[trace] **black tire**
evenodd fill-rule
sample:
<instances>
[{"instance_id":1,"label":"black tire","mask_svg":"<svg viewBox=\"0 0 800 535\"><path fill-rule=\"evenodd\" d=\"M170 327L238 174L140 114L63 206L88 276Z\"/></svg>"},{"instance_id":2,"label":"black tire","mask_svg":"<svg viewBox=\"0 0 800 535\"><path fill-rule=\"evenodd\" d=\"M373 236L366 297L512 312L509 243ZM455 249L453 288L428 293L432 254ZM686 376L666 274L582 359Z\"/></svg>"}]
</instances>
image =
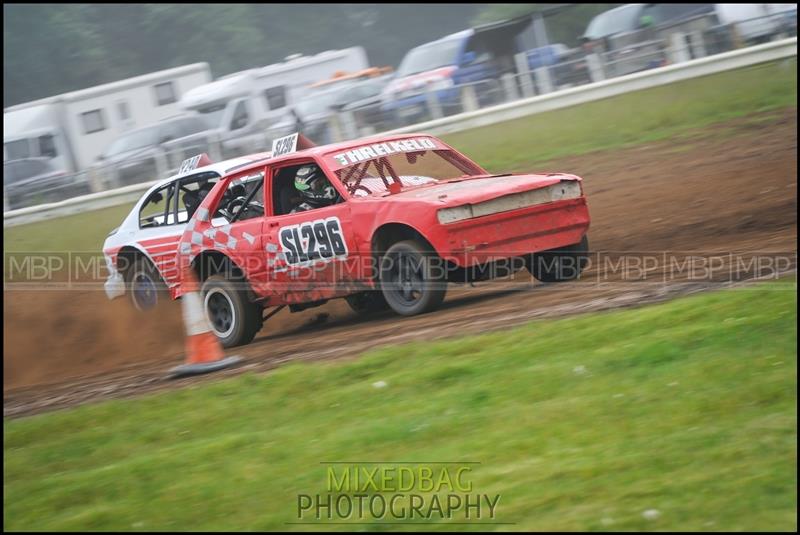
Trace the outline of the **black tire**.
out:
<instances>
[{"instance_id":1,"label":"black tire","mask_svg":"<svg viewBox=\"0 0 800 535\"><path fill-rule=\"evenodd\" d=\"M538 280L545 283L570 281L578 278L589 261L589 249L588 238L585 234L579 243L557 249L531 254L526 260L526 265L530 273Z\"/></svg>"},{"instance_id":2,"label":"black tire","mask_svg":"<svg viewBox=\"0 0 800 535\"><path fill-rule=\"evenodd\" d=\"M360 315L366 315L387 310L390 308L382 292L378 290L370 290L344 297L351 309Z\"/></svg>"},{"instance_id":3,"label":"black tire","mask_svg":"<svg viewBox=\"0 0 800 535\"><path fill-rule=\"evenodd\" d=\"M223 347L228 348L250 343L261 328L263 308L260 304L251 300L248 292L241 280L232 280L219 273L209 277L204 281L201 289L204 309L211 329L219 339Z\"/></svg>"},{"instance_id":4,"label":"black tire","mask_svg":"<svg viewBox=\"0 0 800 535\"><path fill-rule=\"evenodd\" d=\"M379 276L381 291L390 308L400 315L411 316L431 311L437 308L445 298L447 285L445 277L438 273L434 261L438 256L416 240L407 240L394 243L381 258Z\"/></svg>"},{"instance_id":5,"label":"black tire","mask_svg":"<svg viewBox=\"0 0 800 535\"><path fill-rule=\"evenodd\" d=\"M162 301L168 300L168 291L166 285L154 265L146 257L138 257L125 271L126 290L134 308L142 312L146 312L153 309Z\"/></svg>"}]
</instances>

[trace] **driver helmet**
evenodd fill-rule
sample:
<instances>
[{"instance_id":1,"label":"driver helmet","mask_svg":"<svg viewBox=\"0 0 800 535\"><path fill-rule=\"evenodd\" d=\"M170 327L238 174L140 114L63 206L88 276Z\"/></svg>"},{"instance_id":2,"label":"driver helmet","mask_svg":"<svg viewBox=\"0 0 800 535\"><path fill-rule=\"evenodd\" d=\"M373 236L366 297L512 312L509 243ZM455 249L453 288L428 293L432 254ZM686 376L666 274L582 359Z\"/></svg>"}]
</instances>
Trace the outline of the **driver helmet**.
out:
<instances>
[{"instance_id":1,"label":"driver helmet","mask_svg":"<svg viewBox=\"0 0 800 535\"><path fill-rule=\"evenodd\" d=\"M299 193L306 202L315 205L331 204L336 199L336 191L326 178L318 167L312 165L301 167L296 173L294 184Z\"/></svg>"}]
</instances>

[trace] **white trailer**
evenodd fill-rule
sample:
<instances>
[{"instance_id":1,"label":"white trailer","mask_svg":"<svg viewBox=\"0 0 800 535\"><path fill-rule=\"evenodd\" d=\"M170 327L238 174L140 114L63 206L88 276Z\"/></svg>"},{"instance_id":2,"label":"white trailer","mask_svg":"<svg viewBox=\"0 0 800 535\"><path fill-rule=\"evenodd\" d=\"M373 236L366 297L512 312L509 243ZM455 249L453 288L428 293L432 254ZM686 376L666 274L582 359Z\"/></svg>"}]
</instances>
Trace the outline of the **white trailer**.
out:
<instances>
[{"instance_id":1,"label":"white trailer","mask_svg":"<svg viewBox=\"0 0 800 535\"><path fill-rule=\"evenodd\" d=\"M187 92L181 100L180 105L184 110L204 115L217 134L226 158L256 150L265 143L269 147L270 139L265 138L265 132L274 124L284 118L291 106L307 92L310 84L333 76L338 72L353 72L368 68L369 64L366 53L362 47L353 47L345 49L324 52L311 56L290 55L283 62L243 71L226 76Z\"/></svg>"},{"instance_id":2,"label":"white trailer","mask_svg":"<svg viewBox=\"0 0 800 535\"><path fill-rule=\"evenodd\" d=\"M211 80L211 73L208 63L198 63L169 69L13 106L4 109L4 161L39 156L51 158L56 168L70 172L88 169L113 140L127 130L157 122L180 113L179 100L186 92Z\"/></svg>"}]
</instances>

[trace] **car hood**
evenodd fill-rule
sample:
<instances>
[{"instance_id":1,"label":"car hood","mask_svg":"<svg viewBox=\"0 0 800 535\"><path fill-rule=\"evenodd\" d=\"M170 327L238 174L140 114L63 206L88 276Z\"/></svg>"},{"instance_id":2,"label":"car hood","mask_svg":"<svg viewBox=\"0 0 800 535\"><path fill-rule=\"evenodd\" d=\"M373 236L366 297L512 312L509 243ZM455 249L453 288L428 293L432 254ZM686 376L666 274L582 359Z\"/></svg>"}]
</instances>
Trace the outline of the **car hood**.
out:
<instances>
[{"instance_id":1,"label":"car hood","mask_svg":"<svg viewBox=\"0 0 800 535\"><path fill-rule=\"evenodd\" d=\"M396 78L389 83L383 90L381 94L384 98L389 97L395 94L410 92L422 92L429 84L447 79L451 76L456 69L455 66L449 65L426 71L419 72Z\"/></svg>"},{"instance_id":2,"label":"car hood","mask_svg":"<svg viewBox=\"0 0 800 535\"><path fill-rule=\"evenodd\" d=\"M14 182L5 186L7 189L14 190L35 186L39 188L51 185L55 185L71 179L71 176L59 171L55 171L49 173L41 174Z\"/></svg>"},{"instance_id":3,"label":"car hood","mask_svg":"<svg viewBox=\"0 0 800 535\"><path fill-rule=\"evenodd\" d=\"M383 193L381 198L385 200L400 201L420 201L437 203L443 206L454 206L477 203L506 195L547 187L562 181L580 181L581 179L574 175L558 173L549 174L499 175L488 175L452 180L426 185L405 188L400 192L395 194Z\"/></svg>"},{"instance_id":4,"label":"car hood","mask_svg":"<svg viewBox=\"0 0 800 535\"><path fill-rule=\"evenodd\" d=\"M157 146L147 146L140 148L134 149L120 153L115 154L98 161L100 165L121 163L132 162L152 155L157 150Z\"/></svg>"}]
</instances>

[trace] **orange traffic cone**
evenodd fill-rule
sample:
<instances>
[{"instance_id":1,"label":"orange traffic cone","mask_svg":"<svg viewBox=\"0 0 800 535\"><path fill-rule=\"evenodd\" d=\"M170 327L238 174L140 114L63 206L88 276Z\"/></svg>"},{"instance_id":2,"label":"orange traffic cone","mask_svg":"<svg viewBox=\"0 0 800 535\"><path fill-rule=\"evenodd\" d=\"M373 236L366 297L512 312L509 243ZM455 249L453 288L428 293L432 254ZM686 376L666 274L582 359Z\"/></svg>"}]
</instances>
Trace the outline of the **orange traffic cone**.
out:
<instances>
[{"instance_id":1,"label":"orange traffic cone","mask_svg":"<svg viewBox=\"0 0 800 535\"><path fill-rule=\"evenodd\" d=\"M191 267L185 267L183 275L184 292L181 298L183 319L186 331L186 363L169 370L171 378L200 374L219 370L230 366L242 360L237 356L225 357L221 344L210 328L204 312L199 283L195 274Z\"/></svg>"}]
</instances>

